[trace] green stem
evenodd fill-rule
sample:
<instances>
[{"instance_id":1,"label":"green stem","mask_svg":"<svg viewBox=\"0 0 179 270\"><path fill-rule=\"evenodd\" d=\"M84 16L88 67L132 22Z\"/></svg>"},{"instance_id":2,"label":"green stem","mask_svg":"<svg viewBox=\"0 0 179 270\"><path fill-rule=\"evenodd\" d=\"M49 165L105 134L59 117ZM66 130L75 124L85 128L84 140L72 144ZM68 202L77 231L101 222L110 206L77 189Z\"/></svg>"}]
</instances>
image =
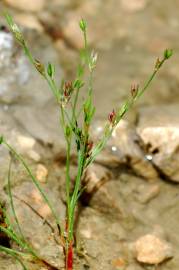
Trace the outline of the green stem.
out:
<instances>
[{"instance_id":1,"label":"green stem","mask_svg":"<svg viewBox=\"0 0 179 270\"><path fill-rule=\"evenodd\" d=\"M76 92L73 105L72 108L72 123L74 123L74 120L77 119L76 114L76 108L79 95L79 91L80 89L79 87L76 91Z\"/></svg>"},{"instance_id":2,"label":"green stem","mask_svg":"<svg viewBox=\"0 0 179 270\"><path fill-rule=\"evenodd\" d=\"M21 265L23 268L23 270L28 270L28 269L25 265L21 260L19 257L20 256L24 257L28 255L27 254L13 250L14 249L10 249L0 245L0 251L6 253L6 254L11 256L15 258Z\"/></svg>"},{"instance_id":3,"label":"green stem","mask_svg":"<svg viewBox=\"0 0 179 270\"><path fill-rule=\"evenodd\" d=\"M60 92L59 92L54 80L48 76L45 72L45 69L44 72L43 76L47 82L50 88L51 89L54 96L57 102L59 102ZM24 47L23 45L24 51L32 65L36 67L35 65L35 61L30 51L25 43L24 42Z\"/></svg>"},{"instance_id":4,"label":"green stem","mask_svg":"<svg viewBox=\"0 0 179 270\"><path fill-rule=\"evenodd\" d=\"M160 63L158 67L157 67L149 78L144 84L143 88L142 89L138 91L137 95L133 98L130 99L125 102L124 103L121 108L118 112L117 114L116 121L115 125L110 128L109 126L109 129L106 136L106 134L104 134L102 138L97 145L93 151L91 156L87 161L85 167L86 167L92 163L95 159L96 157L104 148L105 147L108 140L111 136L113 131L116 126L137 100L141 97L152 82L159 70L167 59L165 58L163 58Z\"/></svg>"},{"instance_id":5,"label":"green stem","mask_svg":"<svg viewBox=\"0 0 179 270\"><path fill-rule=\"evenodd\" d=\"M164 57L160 63L160 65L156 68L155 69L151 76L150 77L146 82L144 85L144 87L139 91L134 99L134 101L138 100L138 98L142 96L145 91L149 86L158 72L159 70L167 59L165 58Z\"/></svg>"},{"instance_id":6,"label":"green stem","mask_svg":"<svg viewBox=\"0 0 179 270\"><path fill-rule=\"evenodd\" d=\"M67 209L68 215L69 217L70 211L70 160L71 144L71 140L67 142L67 149L66 164L66 188L67 204Z\"/></svg>"},{"instance_id":7,"label":"green stem","mask_svg":"<svg viewBox=\"0 0 179 270\"><path fill-rule=\"evenodd\" d=\"M10 203L12 211L17 227L20 234L23 240L25 240L25 239L22 232L18 219L16 213L13 200L11 189L11 185L10 181L11 177L11 171L12 159L11 159L9 164L8 175L8 192L10 200Z\"/></svg>"},{"instance_id":8,"label":"green stem","mask_svg":"<svg viewBox=\"0 0 179 270\"><path fill-rule=\"evenodd\" d=\"M24 44L23 48L25 53L32 65L34 65L34 59L28 48L26 44L24 42Z\"/></svg>"},{"instance_id":9,"label":"green stem","mask_svg":"<svg viewBox=\"0 0 179 270\"><path fill-rule=\"evenodd\" d=\"M88 48L87 35L86 31L87 30L83 31L84 39L84 46L85 54L86 62L89 66L90 60L89 52Z\"/></svg>"},{"instance_id":10,"label":"green stem","mask_svg":"<svg viewBox=\"0 0 179 270\"><path fill-rule=\"evenodd\" d=\"M73 237L73 233L74 219L74 214L79 192L81 184L81 177L83 173L84 165L84 160L85 160L84 156L84 152L80 152L82 151L80 149L78 152L78 170L77 175L75 181L75 186L70 203L70 207L69 224L69 231L68 240L69 242L72 241Z\"/></svg>"},{"instance_id":11,"label":"green stem","mask_svg":"<svg viewBox=\"0 0 179 270\"><path fill-rule=\"evenodd\" d=\"M33 174L31 170L22 157L5 141L5 139L4 138L2 143L12 152L12 153L16 158L16 159L20 161L26 170L35 186L36 186L44 200L47 204L49 207L51 211L53 216L54 216L60 235L62 233L62 229L57 215L53 207L48 199L46 195L39 184L37 179L36 178Z\"/></svg>"},{"instance_id":12,"label":"green stem","mask_svg":"<svg viewBox=\"0 0 179 270\"><path fill-rule=\"evenodd\" d=\"M15 233L8 229L0 225L0 231L4 232L8 237L16 242L20 247L29 251L34 257L38 258L38 257L34 251L30 248L28 244L20 239Z\"/></svg>"},{"instance_id":13,"label":"green stem","mask_svg":"<svg viewBox=\"0 0 179 270\"><path fill-rule=\"evenodd\" d=\"M48 75L45 75L45 78L50 88L51 89L53 94L55 98L58 103L61 103L60 98L60 92L56 85L54 80L53 79L48 77Z\"/></svg>"}]
</instances>

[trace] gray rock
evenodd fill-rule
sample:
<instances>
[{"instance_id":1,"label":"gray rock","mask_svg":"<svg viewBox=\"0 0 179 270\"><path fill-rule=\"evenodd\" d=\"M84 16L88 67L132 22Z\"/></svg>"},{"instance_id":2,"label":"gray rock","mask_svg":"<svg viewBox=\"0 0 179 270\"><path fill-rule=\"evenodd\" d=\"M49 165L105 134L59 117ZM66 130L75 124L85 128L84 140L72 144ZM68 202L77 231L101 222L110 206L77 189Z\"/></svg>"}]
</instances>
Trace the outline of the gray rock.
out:
<instances>
[{"instance_id":1,"label":"gray rock","mask_svg":"<svg viewBox=\"0 0 179 270\"><path fill-rule=\"evenodd\" d=\"M141 176L147 179L153 179L157 178L158 174L151 162L147 158L143 149L143 144L141 139L137 134L135 126L129 124L129 122L125 120L121 120L115 129L112 135L107 144L106 149L97 157L97 161L104 165L111 167L116 167L121 165L125 165L132 168L132 169L136 174ZM102 133L104 124L100 122L94 126L93 133L94 140L100 137Z\"/></svg>"},{"instance_id":2,"label":"gray rock","mask_svg":"<svg viewBox=\"0 0 179 270\"><path fill-rule=\"evenodd\" d=\"M140 110L140 114L139 121L137 129L139 135L145 144L148 155L154 164L162 174L170 180L175 182L179 182L179 123L178 104L173 105L150 107L144 108Z\"/></svg>"},{"instance_id":3,"label":"gray rock","mask_svg":"<svg viewBox=\"0 0 179 270\"><path fill-rule=\"evenodd\" d=\"M62 144L59 136L60 132L58 118L58 109L54 100L54 98L47 84L31 65L30 65L21 48L17 47L10 33L0 32L0 41L2 44L0 52L1 63L0 68L4 72L1 72L0 79L1 84L0 89L0 100L2 104L10 105L7 108L9 113L16 123L18 127L26 131L31 136L45 144L49 144L59 146ZM61 77L62 72L58 62L58 55L49 39L46 35L28 30L25 34L27 42L33 53L35 58L40 59L45 65L49 61L55 64L57 68L58 82Z\"/></svg>"},{"instance_id":4,"label":"gray rock","mask_svg":"<svg viewBox=\"0 0 179 270\"><path fill-rule=\"evenodd\" d=\"M53 216L49 208L42 198L38 191L31 182L24 182L17 186L13 190L13 195L15 195L14 202L17 216L22 230L24 235L29 242L36 251L42 258L47 260L52 265L58 268L63 267L64 264L63 249L60 243L58 243L59 237ZM57 191L45 185L43 188L56 211L61 223L64 219L65 215L65 207L62 202ZM50 225L54 227L54 232L52 231L50 226L45 222L46 219ZM35 211L31 210L34 209Z\"/></svg>"},{"instance_id":5,"label":"gray rock","mask_svg":"<svg viewBox=\"0 0 179 270\"><path fill-rule=\"evenodd\" d=\"M146 159L145 153L142 148L142 142L137 134L135 126L130 126L130 124L126 121L122 120L117 126L114 131L112 135L112 137L109 143L114 154L116 153L120 160L125 160L125 163L133 169L135 173L148 179L152 179L157 178L157 173L150 161Z\"/></svg>"},{"instance_id":6,"label":"gray rock","mask_svg":"<svg viewBox=\"0 0 179 270\"><path fill-rule=\"evenodd\" d=\"M11 33L9 33L5 31L0 31L0 74L1 72L0 79L0 101L6 103L10 104L17 101L20 97L23 85L26 83L29 78L29 74L30 72L28 64L26 59L24 55L22 55L21 51L18 50Z\"/></svg>"}]
</instances>

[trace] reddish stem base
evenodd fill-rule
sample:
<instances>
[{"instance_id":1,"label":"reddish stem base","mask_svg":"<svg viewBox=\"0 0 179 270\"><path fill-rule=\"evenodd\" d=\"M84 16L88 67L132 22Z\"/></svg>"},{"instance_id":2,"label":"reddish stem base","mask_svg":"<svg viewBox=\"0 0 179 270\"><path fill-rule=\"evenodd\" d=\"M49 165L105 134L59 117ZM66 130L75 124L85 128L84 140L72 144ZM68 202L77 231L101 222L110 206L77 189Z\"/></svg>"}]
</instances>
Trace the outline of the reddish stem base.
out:
<instances>
[{"instance_id":1,"label":"reddish stem base","mask_svg":"<svg viewBox=\"0 0 179 270\"><path fill-rule=\"evenodd\" d=\"M66 256L67 254L66 263L66 270L73 270L73 248L72 243L70 243L68 249L67 253Z\"/></svg>"}]
</instances>

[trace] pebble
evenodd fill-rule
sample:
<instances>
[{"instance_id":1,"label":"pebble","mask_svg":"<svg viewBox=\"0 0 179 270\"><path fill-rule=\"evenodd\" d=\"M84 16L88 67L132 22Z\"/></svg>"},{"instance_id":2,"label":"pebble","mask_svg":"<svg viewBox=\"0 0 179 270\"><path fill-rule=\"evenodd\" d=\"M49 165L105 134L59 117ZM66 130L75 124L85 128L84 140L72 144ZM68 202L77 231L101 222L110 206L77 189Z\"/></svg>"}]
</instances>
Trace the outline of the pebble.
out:
<instances>
[{"instance_id":1,"label":"pebble","mask_svg":"<svg viewBox=\"0 0 179 270\"><path fill-rule=\"evenodd\" d=\"M37 166L36 173L36 177L38 181L42 183L46 183L48 174L48 171L46 167L42 164L38 164Z\"/></svg>"},{"instance_id":2,"label":"pebble","mask_svg":"<svg viewBox=\"0 0 179 270\"><path fill-rule=\"evenodd\" d=\"M34 139L31 137L26 136L22 135L18 135L17 138L17 142L20 148L25 151L26 150L32 149L34 146L36 142L35 139Z\"/></svg>"},{"instance_id":3,"label":"pebble","mask_svg":"<svg viewBox=\"0 0 179 270\"><path fill-rule=\"evenodd\" d=\"M126 262L123 258L119 258L114 260L113 261L112 263L116 270L117 269L124 269L125 265L126 267Z\"/></svg>"},{"instance_id":4,"label":"pebble","mask_svg":"<svg viewBox=\"0 0 179 270\"><path fill-rule=\"evenodd\" d=\"M38 21L37 17L31 14L27 14L19 13L14 16L14 21L16 21L16 23L20 25L30 29L34 29L38 31L39 32L43 32L43 28L39 21Z\"/></svg>"},{"instance_id":5,"label":"pebble","mask_svg":"<svg viewBox=\"0 0 179 270\"><path fill-rule=\"evenodd\" d=\"M31 159L35 161L35 162L39 162L41 158L40 154L34 149L35 143L36 145L36 140L34 138L27 136L22 135L20 134L16 134L15 132L16 144L17 148L20 153L27 156Z\"/></svg>"},{"instance_id":6,"label":"pebble","mask_svg":"<svg viewBox=\"0 0 179 270\"><path fill-rule=\"evenodd\" d=\"M27 0L5 0L5 1L8 5L12 7L23 11L36 12L41 11L43 8L45 4L45 0L29 0L31 1Z\"/></svg>"},{"instance_id":7,"label":"pebble","mask_svg":"<svg viewBox=\"0 0 179 270\"><path fill-rule=\"evenodd\" d=\"M35 161L35 162L39 162L41 158L40 154L34 150L32 149L28 151L27 152L28 157Z\"/></svg>"},{"instance_id":8,"label":"pebble","mask_svg":"<svg viewBox=\"0 0 179 270\"><path fill-rule=\"evenodd\" d=\"M164 240L158 237L153 234L148 234L139 238L135 243L135 254L137 261L143 263L156 265L161 263L167 259L173 257L173 251L171 245L172 244L170 244Z\"/></svg>"}]
</instances>

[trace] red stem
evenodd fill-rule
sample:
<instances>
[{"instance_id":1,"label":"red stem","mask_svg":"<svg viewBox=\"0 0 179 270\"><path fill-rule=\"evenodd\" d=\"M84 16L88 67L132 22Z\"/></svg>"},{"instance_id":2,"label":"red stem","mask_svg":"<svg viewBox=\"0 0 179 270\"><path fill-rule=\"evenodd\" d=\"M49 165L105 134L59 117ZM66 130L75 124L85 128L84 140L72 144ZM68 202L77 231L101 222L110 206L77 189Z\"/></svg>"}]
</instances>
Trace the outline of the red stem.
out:
<instances>
[{"instance_id":1,"label":"red stem","mask_svg":"<svg viewBox=\"0 0 179 270\"><path fill-rule=\"evenodd\" d=\"M73 270L73 247L72 243L69 243L69 245L68 250L66 256L67 254L66 269L69 270Z\"/></svg>"}]
</instances>

